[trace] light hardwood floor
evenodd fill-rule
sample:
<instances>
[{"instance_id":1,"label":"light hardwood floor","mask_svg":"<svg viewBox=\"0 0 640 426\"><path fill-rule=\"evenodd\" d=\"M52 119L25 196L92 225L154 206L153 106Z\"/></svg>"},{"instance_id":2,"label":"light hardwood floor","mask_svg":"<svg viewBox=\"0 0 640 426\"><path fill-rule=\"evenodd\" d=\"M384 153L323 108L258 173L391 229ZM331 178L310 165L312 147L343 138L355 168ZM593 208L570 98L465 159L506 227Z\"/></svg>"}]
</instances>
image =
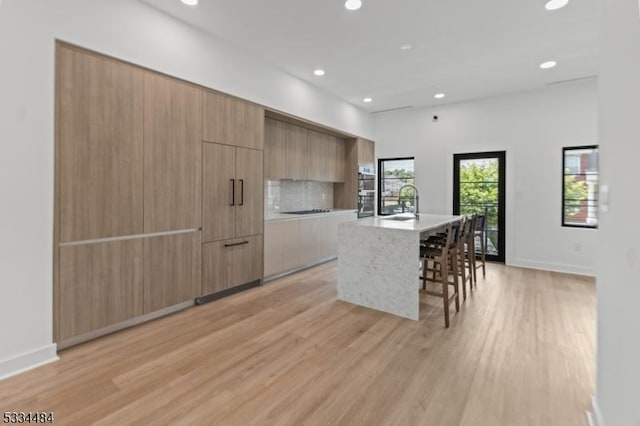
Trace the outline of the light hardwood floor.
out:
<instances>
[{"instance_id":1,"label":"light hardwood floor","mask_svg":"<svg viewBox=\"0 0 640 426\"><path fill-rule=\"evenodd\" d=\"M451 329L444 329L440 299L425 296L420 322L414 322L335 300L336 262L332 262L227 298L60 352L61 361L0 382L0 411L54 411L57 424L92 424L313 425L556 426L586 425L585 413L594 390L595 301L594 279L488 264L487 278L479 281L477 290L463 303L459 314L452 313Z\"/></svg>"}]
</instances>

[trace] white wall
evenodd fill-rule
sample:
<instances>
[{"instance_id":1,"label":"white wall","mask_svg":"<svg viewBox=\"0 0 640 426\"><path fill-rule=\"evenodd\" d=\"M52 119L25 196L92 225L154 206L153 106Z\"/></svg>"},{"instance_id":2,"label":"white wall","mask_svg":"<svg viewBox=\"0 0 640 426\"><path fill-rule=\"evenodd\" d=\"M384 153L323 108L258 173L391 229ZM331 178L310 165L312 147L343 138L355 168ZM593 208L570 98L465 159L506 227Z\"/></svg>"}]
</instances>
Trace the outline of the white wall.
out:
<instances>
[{"instance_id":1,"label":"white wall","mask_svg":"<svg viewBox=\"0 0 640 426\"><path fill-rule=\"evenodd\" d=\"M453 153L462 153L505 150L507 154L506 222L506 260L508 264L594 275L596 230L561 227L561 190L562 146L597 144L597 84L595 79L539 90L438 107L379 114L376 118L376 154L377 158L415 156L416 181L420 194L421 212L443 213L452 211ZM436 123L432 119L434 114L440 117Z\"/></svg>"},{"instance_id":2,"label":"white wall","mask_svg":"<svg viewBox=\"0 0 640 426\"><path fill-rule=\"evenodd\" d=\"M0 377L54 357L55 351L52 341L52 266L54 106L54 42L56 38L229 93L342 130L366 137L373 137L373 120L370 114L320 91L308 84L246 55L135 0L3 0L0 6L0 300Z\"/></svg>"},{"instance_id":3,"label":"white wall","mask_svg":"<svg viewBox=\"0 0 640 426\"><path fill-rule=\"evenodd\" d=\"M640 12L637 0L604 1L602 11L599 108L600 112L601 166L601 182L610 186L609 211L601 214L601 226L599 232L597 286L598 314L598 344L597 401L604 420L599 426L640 426L640 317L638 305L640 298L640 247L638 238L640 234L640 192L637 179L640 154Z\"/></svg>"}]
</instances>

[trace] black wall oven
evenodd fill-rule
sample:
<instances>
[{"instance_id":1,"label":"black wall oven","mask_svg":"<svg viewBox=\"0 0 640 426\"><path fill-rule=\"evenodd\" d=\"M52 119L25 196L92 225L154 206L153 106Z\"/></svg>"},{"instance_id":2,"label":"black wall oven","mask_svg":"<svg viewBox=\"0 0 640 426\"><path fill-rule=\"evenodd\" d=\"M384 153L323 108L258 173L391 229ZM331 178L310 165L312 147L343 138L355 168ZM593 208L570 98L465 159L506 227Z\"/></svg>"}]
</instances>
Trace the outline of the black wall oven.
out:
<instances>
[{"instance_id":1,"label":"black wall oven","mask_svg":"<svg viewBox=\"0 0 640 426\"><path fill-rule=\"evenodd\" d=\"M360 166L358 176L358 218L374 216L375 196L375 172L373 168L361 167Z\"/></svg>"}]
</instances>

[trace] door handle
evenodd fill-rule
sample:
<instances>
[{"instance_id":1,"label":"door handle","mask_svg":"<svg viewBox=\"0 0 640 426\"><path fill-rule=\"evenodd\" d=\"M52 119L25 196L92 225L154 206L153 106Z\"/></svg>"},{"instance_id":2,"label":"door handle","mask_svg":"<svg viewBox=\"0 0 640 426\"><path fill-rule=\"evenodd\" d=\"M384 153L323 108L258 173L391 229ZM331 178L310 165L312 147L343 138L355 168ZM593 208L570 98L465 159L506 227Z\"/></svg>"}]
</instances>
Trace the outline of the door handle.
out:
<instances>
[{"instance_id":1,"label":"door handle","mask_svg":"<svg viewBox=\"0 0 640 426\"><path fill-rule=\"evenodd\" d=\"M243 242L228 244L224 244L224 247L230 247L242 245L247 244L250 242L248 241L243 241Z\"/></svg>"},{"instance_id":2,"label":"door handle","mask_svg":"<svg viewBox=\"0 0 640 426\"><path fill-rule=\"evenodd\" d=\"M231 187L231 201L230 206L234 206L235 204L235 179L230 179Z\"/></svg>"},{"instance_id":3,"label":"door handle","mask_svg":"<svg viewBox=\"0 0 640 426\"><path fill-rule=\"evenodd\" d=\"M240 202L239 205L242 206L244 202L244 181L243 179L239 179L240 184L241 196Z\"/></svg>"}]
</instances>

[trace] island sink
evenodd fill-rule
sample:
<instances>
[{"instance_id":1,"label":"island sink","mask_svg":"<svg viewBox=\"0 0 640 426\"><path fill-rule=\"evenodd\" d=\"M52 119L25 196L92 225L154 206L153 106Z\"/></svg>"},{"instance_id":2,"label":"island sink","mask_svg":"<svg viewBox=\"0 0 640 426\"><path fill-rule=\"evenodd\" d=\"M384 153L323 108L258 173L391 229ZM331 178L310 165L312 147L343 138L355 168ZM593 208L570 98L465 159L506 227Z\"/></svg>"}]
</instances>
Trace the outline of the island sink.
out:
<instances>
[{"instance_id":1,"label":"island sink","mask_svg":"<svg viewBox=\"0 0 640 426\"><path fill-rule=\"evenodd\" d=\"M404 221L411 220L415 219L415 217L397 216L393 216L395 217L383 218L380 220L397 221Z\"/></svg>"}]
</instances>

